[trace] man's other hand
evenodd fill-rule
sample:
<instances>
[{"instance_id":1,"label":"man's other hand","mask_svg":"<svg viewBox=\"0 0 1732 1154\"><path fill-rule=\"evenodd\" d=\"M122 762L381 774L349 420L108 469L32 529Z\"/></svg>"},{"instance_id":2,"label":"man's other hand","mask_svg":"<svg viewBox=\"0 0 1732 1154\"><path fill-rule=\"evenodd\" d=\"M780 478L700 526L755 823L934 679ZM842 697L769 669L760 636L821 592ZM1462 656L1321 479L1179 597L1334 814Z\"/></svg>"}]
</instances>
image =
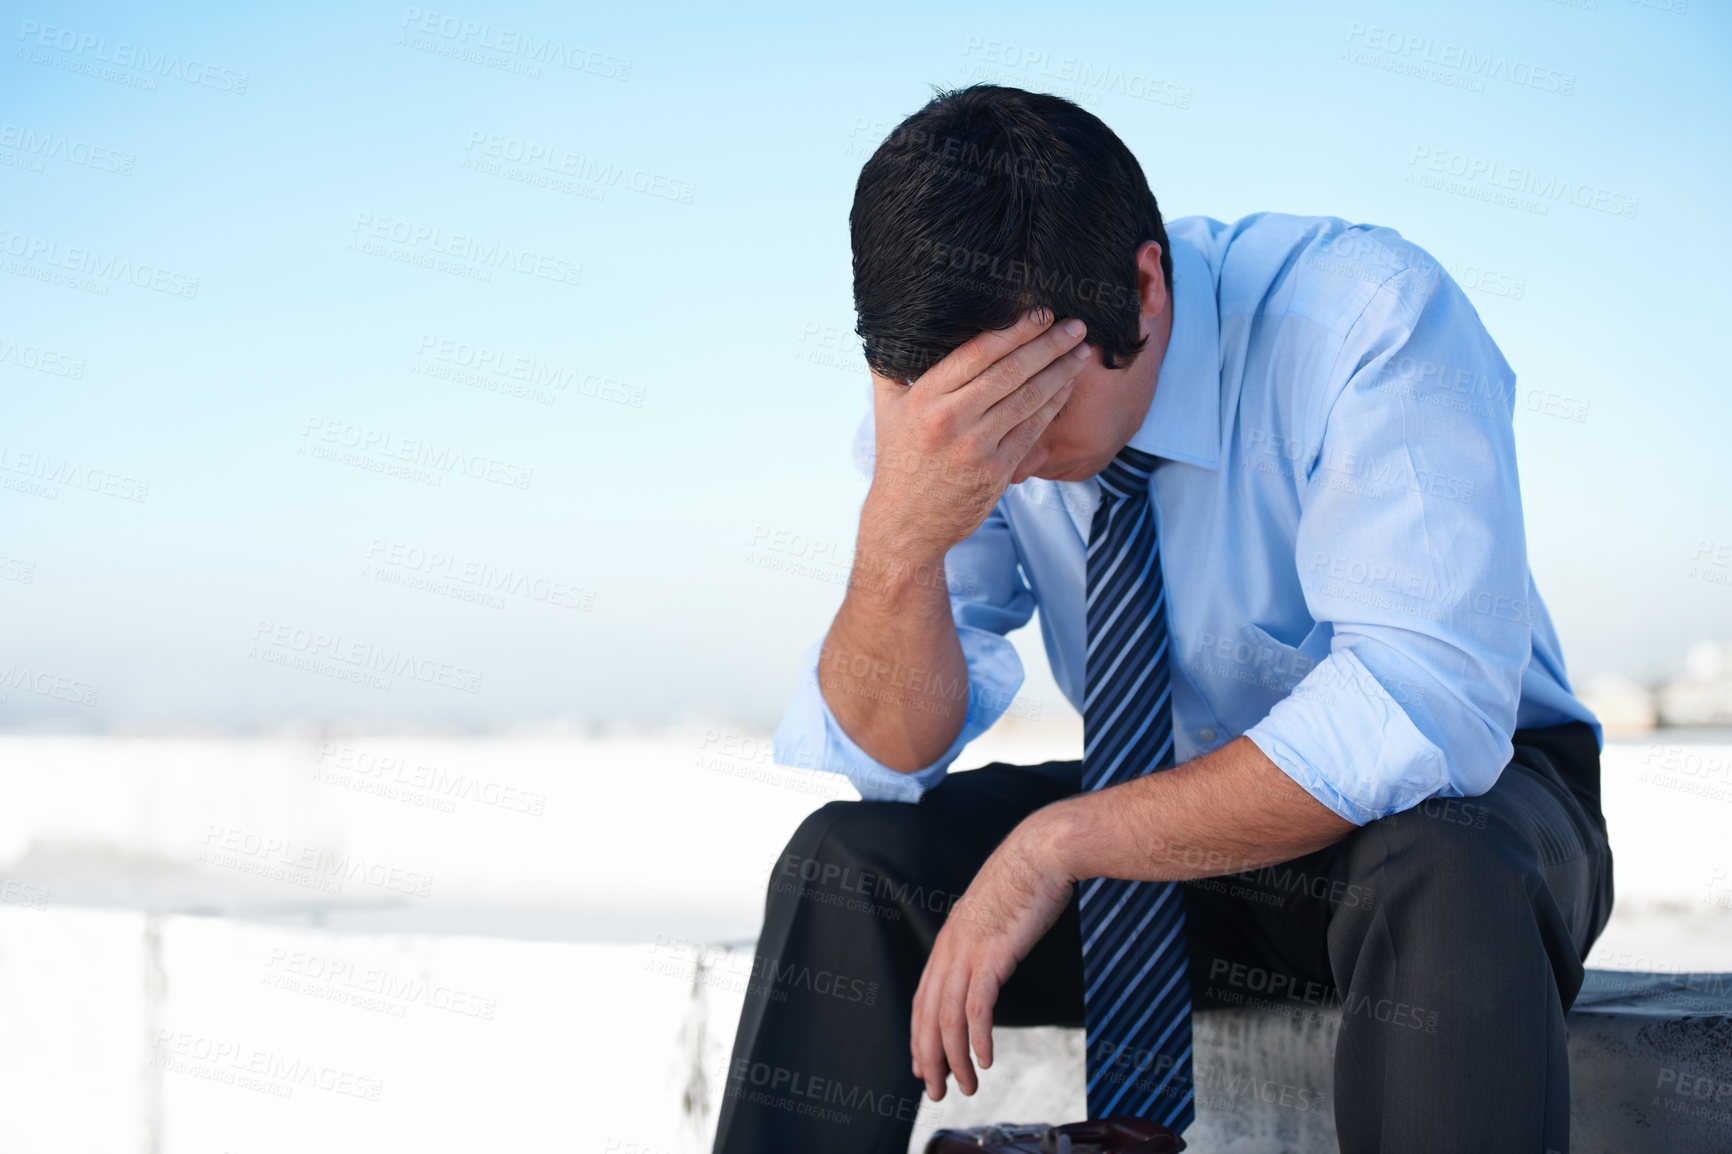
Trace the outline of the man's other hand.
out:
<instances>
[{"instance_id":1,"label":"man's other hand","mask_svg":"<svg viewBox=\"0 0 1732 1154\"><path fill-rule=\"evenodd\" d=\"M992 1063L992 1019L998 993L1015 968L1060 917L1071 897L1074 880L1062 871L1052 849L1055 837L1039 810L1015 828L983 865L960 900L953 906L928 958L912 1006L911 1047L914 1074L925 1082L928 1096L937 1102L945 1095L947 1074L953 1074L964 1095L972 1095L979 1085L969 1052L971 1043L982 1070Z\"/></svg>"},{"instance_id":2,"label":"man's other hand","mask_svg":"<svg viewBox=\"0 0 1732 1154\"><path fill-rule=\"evenodd\" d=\"M876 545L897 556L938 557L977 530L1008 486L1016 470L1069 397L1073 382L1087 362L1086 326L1075 318L1055 324L1049 310L1035 309L1006 329L983 332L952 351L910 386L874 374L876 463L866 507Z\"/></svg>"}]
</instances>

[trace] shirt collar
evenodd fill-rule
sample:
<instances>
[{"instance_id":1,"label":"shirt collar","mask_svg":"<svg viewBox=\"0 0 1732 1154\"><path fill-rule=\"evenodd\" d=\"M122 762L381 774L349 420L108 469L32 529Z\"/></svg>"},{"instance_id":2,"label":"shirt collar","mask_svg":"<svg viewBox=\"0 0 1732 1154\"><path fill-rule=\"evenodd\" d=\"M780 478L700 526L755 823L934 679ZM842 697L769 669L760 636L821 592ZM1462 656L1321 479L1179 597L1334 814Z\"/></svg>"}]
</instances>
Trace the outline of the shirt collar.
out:
<instances>
[{"instance_id":1,"label":"shirt collar","mask_svg":"<svg viewBox=\"0 0 1732 1154\"><path fill-rule=\"evenodd\" d=\"M1207 260L1191 243L1169 232L1169 244L1173 261L1173 325L1149 410L1143 423L1127 443L1132 447L1163 457L1211 469L1218 467L1221 423L1221 401L1219 321L1214 272Z\"/></svg>"}]
</instances>

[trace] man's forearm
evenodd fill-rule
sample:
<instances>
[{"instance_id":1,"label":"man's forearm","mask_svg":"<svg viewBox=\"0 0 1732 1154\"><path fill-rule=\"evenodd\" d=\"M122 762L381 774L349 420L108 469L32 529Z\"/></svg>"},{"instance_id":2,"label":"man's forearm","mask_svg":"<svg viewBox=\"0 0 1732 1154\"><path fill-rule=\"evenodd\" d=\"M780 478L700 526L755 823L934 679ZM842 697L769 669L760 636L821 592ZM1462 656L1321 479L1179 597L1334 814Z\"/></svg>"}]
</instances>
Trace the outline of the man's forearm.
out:
<instances>
[{"instance_id":1,"label":"man's forearm","mask_svg":"<svg viewBox=\"0 0 1732 1154\"><path fill-rule=\"evenodd\" d=\"M908 773L927 767L949 748L964 725L969 699L968 670L952 616L942 552L898 542L888 528L879 528L869 503L863 514L849 590L822 647L817 673L821 692L844 732L869 755L890 768Z\"/></svg>"},{"instance_id":2,"label":"man's forearm","mask_svg":"<svg viewBox=\"0 0 1732 1154\"><path fill-rule=\"evenodd\" d=\"M949 550L978 530L1012 482L1028 476L1029 454L1070 395L1075 378L1089 360L1085 323L1074 318L1058 326L1050 310L1037 307L1003 329L988 331L961 343L915 380L887 378L873 369L875 472L862 511L850 589L822 648L818 674L821 695L849 737L879 763L907 774L927 767L949 749L965 726L970 694L968 668L951 612L943 561Z\"/></svg>"},{"instance_id":3,"label":"man's forearm","mask_svg":"<svg viewBox=\"0 0 1732 1154\"><path fill-rule=\"evenodd\" d=\"M1028 835L1072 881L1100 876L1133 880L1186 880L1260 868L1295 858L1332 844L1357 827L1313 798L1276 765L1248 738L1241 737L1216 751L1185 764L1106 789L1073 796L1030 815Z\"/></svg>"}]
</instances>

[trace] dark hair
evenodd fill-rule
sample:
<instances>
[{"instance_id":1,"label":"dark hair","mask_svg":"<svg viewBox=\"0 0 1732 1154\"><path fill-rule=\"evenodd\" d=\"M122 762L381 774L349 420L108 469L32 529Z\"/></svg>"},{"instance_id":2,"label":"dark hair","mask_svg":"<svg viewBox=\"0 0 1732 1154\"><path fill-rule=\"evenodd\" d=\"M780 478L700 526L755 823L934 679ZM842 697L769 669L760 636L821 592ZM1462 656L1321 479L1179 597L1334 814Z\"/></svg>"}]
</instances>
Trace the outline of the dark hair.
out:
<instances>
[{"instance_id":1,"label":"dark hair","mask_svg":"<svg viewBox=\"0 0 1732 1154\"><path fill-rule=\"evenodd\" d=\"M1063 97L979 83L959 90L938 90L930 103L898 125L867 161L858 178L850 220L857 330L872 370L892 379L917 378L946 354L983 330L1005 328L1030 307L1047 306L1056 317L1080 316L1107 369L1127 365L1147 343L1140 334L1135 251L1146 240L1160 243L1163 277L1171 293L1172 260L1161 216L1140 165L1122 141L1097 117Z\"/></svg>"}]
</instances>

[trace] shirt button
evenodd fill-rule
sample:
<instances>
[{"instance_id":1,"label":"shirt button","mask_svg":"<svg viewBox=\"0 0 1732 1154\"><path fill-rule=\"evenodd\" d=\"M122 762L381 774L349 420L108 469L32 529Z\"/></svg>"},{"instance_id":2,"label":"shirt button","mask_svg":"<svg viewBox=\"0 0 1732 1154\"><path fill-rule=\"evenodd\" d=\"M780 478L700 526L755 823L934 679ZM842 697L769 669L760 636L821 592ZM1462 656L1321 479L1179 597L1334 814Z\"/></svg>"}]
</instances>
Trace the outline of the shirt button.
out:
<instances>
[{"instance_id":1,"label":"shirt button","mask_svg":"<svg viewBox=\"0 0 1732 1154\"><path fill-rule=\"evenodd\" d=\"M1217 736L1216 731L1212 728L1205 728L1198 732L1198 737L1203 743L1212 742Z\"/></svg>"}]
</instances>

